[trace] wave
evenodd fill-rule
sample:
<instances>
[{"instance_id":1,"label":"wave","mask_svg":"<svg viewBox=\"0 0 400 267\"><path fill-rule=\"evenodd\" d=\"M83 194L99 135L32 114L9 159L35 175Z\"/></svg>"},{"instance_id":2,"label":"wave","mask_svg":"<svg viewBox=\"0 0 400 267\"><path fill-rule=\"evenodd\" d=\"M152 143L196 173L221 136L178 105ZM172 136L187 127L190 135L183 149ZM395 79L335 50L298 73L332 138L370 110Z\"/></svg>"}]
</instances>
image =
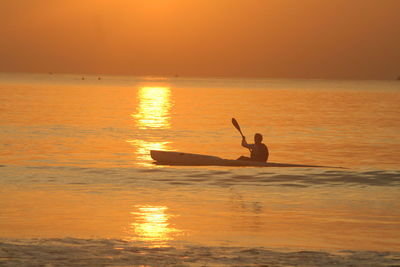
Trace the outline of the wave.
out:
<instances>
[{"instance_id":1,"label":"wave","mask_svg":"<svg viewBox=\"0 0 400 267\"><path fill-rule=\"evenodd\" d=\"M177 185L192 185L227 186L243 185L250 186L274 186L297 187L328 186L400 186L400 170L340 170L296 168L296 170L283 170L279 168L270 168L266 171L258 168L216 168L212 169L200 168L158 168L108 168L65 166L38 166L22 167L1 165L2 173L1 183L21 183L26 184L35 183L58 184L90 184L107 183L128 185L133 184L139 184L144 185L149 183Z\"/></svg>"},{"instance_id":2,"label":"wave","mask_svg":"<svg viewBox=\"0 0 400 267\"><path fill-rule=\"evenodd\" d=\"M348 250L331 252L302 250L294 251L275 250L259 247L222 247L200 246L185 244L181 246L159 247L147 247L135 242L113 239L94 239L57 238L53 239L5 240L0 241L0 263L9 266L130 266L241 266L353 266L399 266L400 252L364 251L352 251Z\"/></svg>"}]
</instances>

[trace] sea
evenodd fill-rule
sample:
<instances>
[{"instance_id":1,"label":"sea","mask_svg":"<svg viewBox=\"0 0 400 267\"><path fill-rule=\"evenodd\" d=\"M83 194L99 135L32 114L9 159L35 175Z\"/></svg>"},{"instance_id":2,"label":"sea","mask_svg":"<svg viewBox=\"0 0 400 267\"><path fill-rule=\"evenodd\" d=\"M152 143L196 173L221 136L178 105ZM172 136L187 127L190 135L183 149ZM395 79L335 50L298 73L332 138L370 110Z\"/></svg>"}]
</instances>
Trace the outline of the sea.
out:
<instances>
[{"instance_id":1,"label":"sea","mask_svg":"<svg viewBox=\"0 0 400 267\"><path fill-rule=\"evenodd\" d=\"M257 79L109 76L91 75L0 73L0 266L400 266L400 81ZM165 150L210 155L231 159L250 154L241 144L241 136L230 122L235 117L249 143L256 133L261 133L270 153L269 162L328 166L316 168L196 166L173 166L153 164L149 150Z\"/></svg>"}]
</instances>

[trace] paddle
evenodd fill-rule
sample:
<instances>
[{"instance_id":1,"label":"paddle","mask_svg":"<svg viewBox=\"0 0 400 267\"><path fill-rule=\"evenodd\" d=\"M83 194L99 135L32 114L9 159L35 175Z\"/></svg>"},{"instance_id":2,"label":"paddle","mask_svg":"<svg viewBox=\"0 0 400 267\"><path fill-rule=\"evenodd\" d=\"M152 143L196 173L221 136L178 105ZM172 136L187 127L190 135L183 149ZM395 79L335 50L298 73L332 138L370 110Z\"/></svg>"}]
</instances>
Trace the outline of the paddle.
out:
<instances>
[{"instance_id":1,"label":"paddle","mask_svg":"<svg viewBox=\"0 0 400 267\"><path fill-rule=\"evenodd\" d=\"M245 137L242 132L240 127L236 119L234 118L232 118L232 123L237 130L238 130L242 137L242 138L246 138ZM252 149L248 148L250 152L252 151L250 150Z\"/></svg>"},{"instance_id":2,"label":"paddle","mask_svg":"<svg viewBox=\"0 0 400 267\"><path fill-rule=\"evenodd\" d=\"M242 137L243 138L245 138L237 121L235 118L232 118L232 123L237 130L238 130Z\"/></svg>"}]
</instances>

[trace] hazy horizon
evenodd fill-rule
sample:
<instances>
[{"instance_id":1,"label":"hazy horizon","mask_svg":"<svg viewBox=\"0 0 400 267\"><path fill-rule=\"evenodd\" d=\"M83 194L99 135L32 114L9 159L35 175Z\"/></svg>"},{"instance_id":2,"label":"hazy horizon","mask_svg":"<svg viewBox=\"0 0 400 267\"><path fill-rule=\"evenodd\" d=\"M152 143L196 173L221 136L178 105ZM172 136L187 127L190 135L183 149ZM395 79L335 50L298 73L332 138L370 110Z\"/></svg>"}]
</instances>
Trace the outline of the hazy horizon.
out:
<instances>
[{"instance_id":1,"label":"hazy horizon","mask_svg":"<svg viewBox=\"0 0 400 267\"><path fill-rule=\"evenodd\" d=\"M27 75L28 77L37 75L41 77L47 76L49 77L66 76L72 76L76 78L87 80L92 78L98 80L98 79L115 78L122 77L120 78L145 79L165 80L172 79L206 79L211 80L215 79L240 80L268 80L285 81L283 80L291 81L289 80L298 81L319 81L341 81L345 82L358 81L362 82L363 81L392 82L398 82L398 77L391 78L387 79L383 78L370 79L366 78L354 78L350 77L344 78L334 78L302 77L298 78L286 77L253 76L233 76L213 75L205 76L195 75L187 76L176 74L123 74L115 73L117 74L101 73L83 73L61 72L21 72L17 71L11 72L6 72L0 71L0 75L11 76L17 76L19 77Z\"/></svg>"},{"instance_id":2,"label":"hazy horizon","mask_svg":"<svg viewBox=\"0 0 400 267\"><path fill-rule=\"evenodd\" d=\"M56 0L16 0L0 2L0 35L2 39L0 50L0 72L48 73L110 75L205 77L319 79L394 80L400 75L400 43L398 11L400 7L400 1L346 0L328 1L306 0L299 2L288 0L272 0L268 1L252 0L187 1L179 0L117 0L112 2L105 0Z\"/></svg>"}]
</instances>

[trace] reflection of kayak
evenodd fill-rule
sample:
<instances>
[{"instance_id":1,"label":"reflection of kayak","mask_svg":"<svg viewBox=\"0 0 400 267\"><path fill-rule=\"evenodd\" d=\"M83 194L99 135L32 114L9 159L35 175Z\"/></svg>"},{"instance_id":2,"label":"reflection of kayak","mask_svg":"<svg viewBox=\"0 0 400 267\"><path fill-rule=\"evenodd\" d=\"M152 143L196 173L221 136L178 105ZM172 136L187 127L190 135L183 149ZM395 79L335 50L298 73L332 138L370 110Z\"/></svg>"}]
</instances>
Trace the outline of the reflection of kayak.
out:
<instances>
[{"instance_id":1,"label":"reflection of kayak","mask_svg":"<svg viewBox=\"0 0 400 267\"><path fill-rule=\"evenodd\" d=\"M151 157L156 161L156 164L165 165L172 165L195 166L243 166L266 167L323 167L325 166L306 165L296 164L274 163L267 162L269 163L251 161L241 160L236 160L224 159L219 157L197 154L186 153L180 152L168 151L150 150Z\"/></svg>"}]
</instances>

